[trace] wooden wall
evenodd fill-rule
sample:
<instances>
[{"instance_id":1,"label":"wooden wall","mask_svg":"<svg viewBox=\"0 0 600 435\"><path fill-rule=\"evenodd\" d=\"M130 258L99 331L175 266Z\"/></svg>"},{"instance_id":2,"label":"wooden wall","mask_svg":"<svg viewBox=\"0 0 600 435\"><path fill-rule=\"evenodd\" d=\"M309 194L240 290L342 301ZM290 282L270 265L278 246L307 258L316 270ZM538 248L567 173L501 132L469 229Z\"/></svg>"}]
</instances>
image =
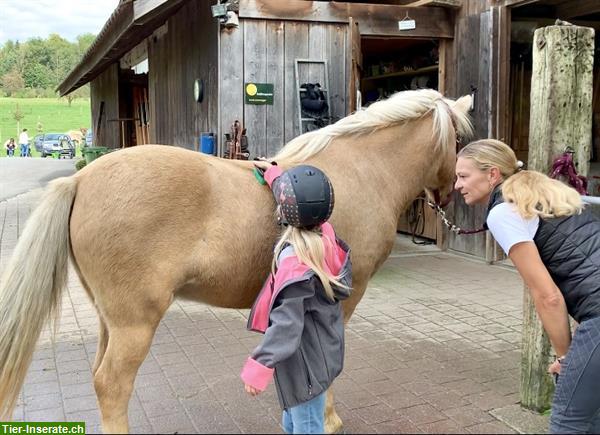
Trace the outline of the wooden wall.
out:
<instances>
[{"instance_id":1,"label":"wooden wall","mask_svg":"<svg viewBox=\"0 0 600 435\"><path fill-rule=\"evenodd\" d=\"M218 105L217 82L218 70L217 45L218 23L212 18L209 1L190 1L168 20L165 26L149 38L148 45L149 73L150 133L150 143L167 144L197 150L199 137L202 132L217 131ZM205 86L203 102L199 103L194 100L193 86L195 79L203 79Z\"/></svg>"},{"instance_id":2,"label":"wooden wall","mask_svg":"<svg viewBox=\"0 0 600 435\"><path fill-rule=\"evenodd\" d=\"M447 79L447 95L455 98L471 93L474 86L475 94L474 110L470 113L475 129L475 135L472 139L488 138L491 133L493 116L493 89L495 85L493 80L494 74L492 63L494 44L494 37L493 12L490 6L490 0L465 0L456 17L455 39L452 44L453 70ZM485 206L467 207L461 196L455 193L453 201L448 213L455 224L462 228L479 228L484 223ZM449 233L448 248L481 257L485 257L485 233L474 235L464 235L458 236Z\"/></svg>"},{"instance_id":3,"label":"wooden wall","mask_svg":"<svg viewBox=\"0 0 600 435\"><path fill-rule=\"evenodd\" d=\"M111 65L102 73L90 83L90 90L92 106L92 128L95 146L104 146L110 148L116 148L120 147L119 126L118 122L111 121L109 120L119 118L118 66L118 62ZM100 109L103 104L103 108L101 118L99 124Z\"/></svg>"},{"instance_id":4,"label":"wooden wall","mask_svg":"<svg viewBox=\"0 0 600 435\"><path fill-rule=\"evenodd\" d=\"M327 60L332 115L334 121L346 115L346 87L347 24L270 20L240 19L239 27L231 30L223 29L220 35L220 81L219 85L220 105L220 129L218 138L221 146L225 143L223 134L230 131L231 124L238 118L247 129L251 158L258 155L273 155L287 142L299 134L294 66L296 58ZM244 86L246 82L274 83L274 105L244 105ZM321 80L321 74L315 70L306 69L306 75L300 78L300 82Z\"/></svg>"}]
</instances>

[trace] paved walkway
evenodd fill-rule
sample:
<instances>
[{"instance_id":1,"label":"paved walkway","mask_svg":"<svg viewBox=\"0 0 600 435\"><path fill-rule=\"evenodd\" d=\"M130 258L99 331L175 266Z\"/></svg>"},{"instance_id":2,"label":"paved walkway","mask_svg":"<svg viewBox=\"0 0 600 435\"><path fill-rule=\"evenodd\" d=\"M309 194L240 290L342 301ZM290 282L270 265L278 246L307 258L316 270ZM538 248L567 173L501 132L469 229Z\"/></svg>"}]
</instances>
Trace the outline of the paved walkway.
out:
<instances>
[{"instance_id":1,"label":"paved walkway","mask_svg":"<svg viewBox=\"0 0 600 435\"><path fill-rule=\"evenodd\" d=\"M394 252L374 278L348 327L345 370L334 385L338 411L348 433L514 433L508 426L495 419L489 411L518 402L518 375L521 320L522 283L513 270L438 251L434 247L418 248L400 235ZM129 410L131 431L137 433L281 433L279 422L280 412L273 387L257 399L244 394L239 372L243 362L260 337L244 330L248 310L219 309L196 303L176 301L159 327L150 352L139 372ZM100 432L100 420L90 372L97 344L97 316L76 276L72 272L64 299L61 325L54 347L46 331L38 344L14 419L32 421L86 421L88 434ZM39 190L0 203L0 269L4 268L31 208L42 197Z\"/></svg>"}]
</instances>

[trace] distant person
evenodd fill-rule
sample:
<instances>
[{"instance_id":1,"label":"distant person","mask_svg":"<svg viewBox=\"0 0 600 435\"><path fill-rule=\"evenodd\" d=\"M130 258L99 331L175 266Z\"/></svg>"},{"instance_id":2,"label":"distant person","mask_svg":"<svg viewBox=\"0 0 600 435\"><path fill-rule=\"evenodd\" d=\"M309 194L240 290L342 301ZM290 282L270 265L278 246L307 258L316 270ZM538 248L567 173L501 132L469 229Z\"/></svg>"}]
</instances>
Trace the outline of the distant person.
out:
<instances>
[{"instance_id":1,"label":"distant person","mask_svg":"<svg viewBox=\"0 0 600 435\"><path fill-rule=\"evenodd\" d=\"M32 156L29 152L29 137L27 133L27 129L25 127L19 137L20 156L23 157Z\"/></svg>"},{"instance_id":2,"label":"distant person","mask_svg":"<svg viewBox=\"0 0 600 435\"><path fill-rule=\"evenodd\" d=\"M16 146L14 138L10 138L5 142L4 146L6 150L7 156L10 157L14 156L14 154Z\"/></svg>"}]
</instances>

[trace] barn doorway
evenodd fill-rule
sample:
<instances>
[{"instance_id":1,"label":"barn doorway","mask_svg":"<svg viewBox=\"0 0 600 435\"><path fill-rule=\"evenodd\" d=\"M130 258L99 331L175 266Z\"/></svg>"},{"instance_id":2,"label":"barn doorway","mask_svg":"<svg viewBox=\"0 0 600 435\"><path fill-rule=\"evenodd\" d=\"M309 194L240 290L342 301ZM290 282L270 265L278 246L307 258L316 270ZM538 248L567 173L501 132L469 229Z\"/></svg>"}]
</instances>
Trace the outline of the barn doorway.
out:
<instances>
[{"instance_id":1,"label":"barn doorway","mask_svg":"<svg viewBox=\"0 0 600 435\"><path fill-rule=\"evenodd\" d=\"M362 106L367 106L378 100L387 98L396 92L426 88L439 89L440 76L439 53L439 39L422 39L395 37L361 37L362 63L362 73L360 83L360 91ZM438 236L438 220L432 209L428 206L423 198L413 200L406 213L399 220L397 230L412 235L415 242L422 244L436 243Z\"/></svg>"}]
</instances>

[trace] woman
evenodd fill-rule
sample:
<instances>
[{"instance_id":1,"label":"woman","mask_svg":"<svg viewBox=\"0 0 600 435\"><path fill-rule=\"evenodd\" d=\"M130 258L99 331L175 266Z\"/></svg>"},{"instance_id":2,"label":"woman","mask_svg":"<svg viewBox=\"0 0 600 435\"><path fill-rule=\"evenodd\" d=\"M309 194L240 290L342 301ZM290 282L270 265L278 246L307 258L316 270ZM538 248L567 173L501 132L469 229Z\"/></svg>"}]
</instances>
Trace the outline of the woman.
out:
<instances>
[{"instance_id":1,"label":"woman","mask_svg":"<svg viewBox=\"0 0 600 435\"><path fill-rule=\"evenodd\" d=\"M457 158L455 187L463 196L468 205L487 204L486 225L513 263L531 292L535 307L557 356L556 361L549 366L549 372L558 377L552 408L550 433L599 433L600 426L600 221L584 209L580 195L573 189L538 172L519 170L522 165L508 146L500 141L485 139L471 143L460 151ZM568 315L570 315L580 324L571 340Z\"/></svg>"},{"instance_id":2,"label":"woman","mask_svg":"<svg viewBox=\"0 0 600 435\"><path fill-rule=\"evenodd\" d=\"M325 392L342 370L344 355L344 336L343 315L340 301L350 296L351 269L348 246L336 237L332 227L327 221L332 212L334 203L333 187L324 173L314 166L301 165L282 172L278 166L272 166L263 175L272 190L277 204L278 218L287 227L276 246L273 259L273 270L249 314L248 329L264 333L263 340L248 359L241 374L247 393L254 396L263 392L274 375L278 398L283 409L282 424L287 433L324 433Z\"/></svg>"}]
</instances>

